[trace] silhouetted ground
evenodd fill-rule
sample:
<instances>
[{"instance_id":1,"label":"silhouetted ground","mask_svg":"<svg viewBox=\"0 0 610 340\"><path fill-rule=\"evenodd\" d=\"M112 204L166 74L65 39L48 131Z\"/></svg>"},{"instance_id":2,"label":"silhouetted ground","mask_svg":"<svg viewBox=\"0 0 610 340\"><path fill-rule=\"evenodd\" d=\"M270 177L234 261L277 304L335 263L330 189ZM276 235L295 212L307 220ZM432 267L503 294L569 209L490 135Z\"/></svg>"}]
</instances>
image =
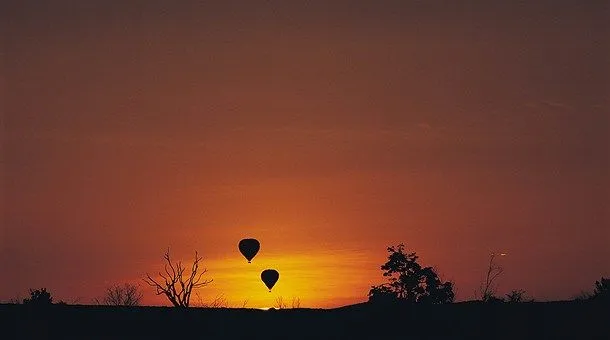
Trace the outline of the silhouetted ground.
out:
<instances>
[{"instance_id":1,"label":"silhouetted ground","mask_svg":"<svg viewBox=\"0 0 610 340\"><path fill-rule=\"evenodd\" d=\"M483 304L474 302L447 305L425 306L376 306L365 303L336 309L289 309L268 311L249 309L213 309L193 308L185 311L167 307L144 307L128 308L89 306L69 306L53 305L46 308L32 308L22 305L0 305L0 339L133 339L137 338L156 339L259 339L352 339L356 338L375 339L610 339L610 306L588 302L557 302L508 304Z\"/></svg>"}]
</instances>

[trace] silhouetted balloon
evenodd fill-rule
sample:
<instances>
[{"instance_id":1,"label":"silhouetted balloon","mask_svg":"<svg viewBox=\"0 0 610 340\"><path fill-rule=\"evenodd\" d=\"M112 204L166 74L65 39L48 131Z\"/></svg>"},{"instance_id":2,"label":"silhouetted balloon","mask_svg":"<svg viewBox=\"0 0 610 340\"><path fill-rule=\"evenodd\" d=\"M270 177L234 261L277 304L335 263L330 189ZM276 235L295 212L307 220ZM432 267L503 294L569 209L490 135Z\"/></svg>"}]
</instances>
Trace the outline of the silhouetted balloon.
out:
<instances>
[{"instance_id":1,"label":"silhouetted balloon","mask_svg":"<svg viewBox=\"0 0 610 340\"><path fill-rule=\"evenodd\" d=\"M271 290L279 278L279 274L276 270L272 269L265 269L261 274L261 278L269 290L270 293L272 291Z\"/></svg>"},{"instance_id":2,"label":"silhouetted balloon","mask_svg":"<svg viewBox=\"0 0 610 340\"><path fill-rule=\"evenodd\" d=\"M255 257L258 252L260 248L260 244L258 240L249 238L251 239L243 239L240 241L238 246L241 253L248 261L248 263L251 263L251 260Z\"/></svg>"}]
</instances>

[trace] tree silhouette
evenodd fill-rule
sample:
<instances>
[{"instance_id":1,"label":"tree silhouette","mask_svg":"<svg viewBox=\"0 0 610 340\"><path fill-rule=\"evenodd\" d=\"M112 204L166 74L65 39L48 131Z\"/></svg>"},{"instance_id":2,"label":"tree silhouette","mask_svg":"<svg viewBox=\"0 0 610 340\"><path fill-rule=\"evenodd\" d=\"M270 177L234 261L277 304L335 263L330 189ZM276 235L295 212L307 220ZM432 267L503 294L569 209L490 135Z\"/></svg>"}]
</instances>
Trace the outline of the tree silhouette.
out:
<instances>
[{"instance_id":1,"label":"tree silhouette","mask_svg":"<svg viewBox=\"0 0 610 340\"><path fill-rule=\"evenodd\" d=\"M196 298L196 302L195 305L196 307L209 308L229 308L229 303L226 297L222 293L218 295L212 300L209 302L205 302L201 296L196 292L195 294Z\"/></svg>"},{"instance_id":2,"label":"tree silhouette","mask_svg":"<svg viewBox=\"0 0 610 340\"><path fill-rule=\"evenodd\" d=\"M370 302L379 302L400 301L418 303L427 303L432 304L449 303L454 300L453 283L449 281L443 283L438 275L432 267L423 267L417 262L418 258L415 252L409 253L405 253L403 243L397 246L393 246L386 248L389 254L388 261L380 267L384 271L383 276L388 277L389 282L378 286L372 286L368 294Z\"/></svg>"},{"instance_id":3,"label":"tree silhouette","mask_svg":"<svg viewBox=\"0 0 610 340\"><path fill-rule=\"evenodd\" d=\"M595 288L592 296L591 297L592 299L599 300L607 302L610 302L610 278L606 278L602 277L600 281L596 281L595 284Z\"/></svg>"},{"instance_id":4,"label":"tree silhouette","mask_svg":"<svg viewBox=\"0 0 610 340\"><path fill-rule=\"evenodd\" d=\"M481 283L478 294L483 302L497 302L503 300L495 296L497 292L498 286L496 282L499 276L503 273L503 269L500 265L496 264L495 260L496 256L504 256L507 254L501 253L499 254L493 253L490 255L490 259L486 276L485 281ZM475 296L477 295L475 291Z\"/></svg>"},{"instance_id":5,"label":"tree silhouette","mask_svg":"<svg viewBox=\"0 0 610 340\"><path fill-rule=\"evenodd\" d=\"M100 298L96 298L94 302L99 305L118 306L138 306L142 297L142 293L139 290L137 285L126 283L122 285L116 284L106 288L106 291L104 296Z\"/></svg>"},{"instance_id":6,"label":"tree silhouette","mask_svg":"<svg viewBox=\"0 0 610 340\"><path fill-rule=\"evenodd\" d=\"M170 302L176 307L189 307L191 294L194 289L204 287L213 280L202 280L202 276L208 271L204 268L199 274L199 263L202 259L195 251L195 257L192 265L190 274L188 276L184 273L186 269L179 260L176 264L172 264L169 248L163 256L167 263L164 266L165 273L159 272L159 276L163 279L163 283L160 283L148 274L144 281L149 285L155 288L157 295L165 295Z\"/></svg>"},{"instance_id":7,"label":"tree silhouette","mask_svg":"<svg viewBox=\"0 0 610 340\"><path fill-rule=\"evenodd\" d=\"M369 298L369 302L379 303L384 304L395 302L398 300L397 294L394 290L387 282L383 284L378 286L372 286L368 294Z\"/></svg>"},{"instance_id":8,"label":"tree silhouette","mask_svg":"<svg viewBox=\"0 0 610 340\"><path fill-rule=\"evenodd\" d=\"M47 291L45 287L40 289L33 290L31 289L29 290L30 294L30 298L25 298L22 303L26 305L37 306L46 306L52 304L53 298L51 294Z\"/></svg>"},{"instance_id":9,"label":"tree silhouette","mask_svg":"<svg viewBox=\"0 0 610 340\"><path fill-rule=\"evenodd\" d=\"M512 290L510 293L506 294L506 302L515 303L519 303L524 301L525 295L525 290L519 289L517 290Z\"/></svg>"},{"instance_id":10,"label":"tree silhouette","mask_svg":"<svg viewBox=\"0 0 610 340\"><path fill-rule=\"evenodd\" d=\"M292 297L291 304L289 305L287 301L284 301L283 296L278 296L275 301L276 301L274 307L277 309L287 309L289 308L296 309L300 308L300 298L296 297Z\"/></svg>"}]
</instances>

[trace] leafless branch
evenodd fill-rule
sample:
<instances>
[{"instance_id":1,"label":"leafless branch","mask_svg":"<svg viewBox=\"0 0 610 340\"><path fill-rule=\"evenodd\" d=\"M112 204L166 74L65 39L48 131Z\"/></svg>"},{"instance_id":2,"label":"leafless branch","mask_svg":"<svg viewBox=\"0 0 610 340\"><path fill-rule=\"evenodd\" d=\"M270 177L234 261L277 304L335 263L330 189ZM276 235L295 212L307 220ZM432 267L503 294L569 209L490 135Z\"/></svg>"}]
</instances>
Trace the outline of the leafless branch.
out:
<instances>
[{"instance_id":1,"label":"leafless branch","mask_svg":"<svg viewBox=\"0 0 610 340\"><path fill-rule=\"evenodd\" d=\"M479 294L482 301L487 301L494 297L497 292L498 287L496 283L496 279L503 273L503 268L494 262L496 254L492 252L490 259L486 276L485 281L481 283L478 294Z\"/></svg>"},{"instance_id":2,"label":"leafless branch","mask_svg":"<svg viewBox=\"0 0 610 340\"><path fill-rule=\"evenodd\" d=\"M292 299L292 306L293 310L295 308L300 308L300 298L294 297Z\"/></svg>"},{"instance_id":3,"label":"leafless branch","mask_svg":"<svg viewBox=\"0 0 610 340\"><path fill-rule=\"evenodd\" d=\"M226 298L221 294L214 299L214 300L208 304L205 304L205 307L212 308L224 308L228 307L228 302Z\"/></svg>"},{"instance_id":4,"label":"leafless branch","mask_svg":"<svg viewBox=\"0 0 610 340\"><path fill-rule=\"evenodd\" d=\"M279 309L283 309L287 307L287 306L283 300L283 298L282 296L278 296L276 299L275 308Z\"/></svg>"},{"instance_id":5,"label":"leafless branch","mask_svg":"<svg viewBox=\"0 0 610 340\"><path fill-rule=\"evenodd\" d=\"M165 262L164 267L165 274L160 272L159 275L163 280L163 284L153 278L147 273L144 281L150 286L155 288L157 295L165 295L170 302L176 307L189 307L191 295L194 289L203 287L212 282L212 280L202 279L203 274L207 273L207 268L198 273L199 269L199 264L202 259L195 251L195 256L190 273L187 278L184 273L186 269L180 261L172 264L169 248L164 255Z\"/></svg>"},{"instance_id":6,"label":"leafless branch","mask_svg":"<svg viewBox=\"0 0 610 340\"><path fill-rule=\"evenodd\" d=\"M104 296L100 298L95 298L94 303L99 305L118 306L139 306L142 295L137 285L126 283L122 285L115 284L107 288Z\"/></svg>"},{"instance_id":7,"label":"leafless branch","mask_svg":"<svg viewBox=\"0 0 610 340\"><path fill-rule=\"evenodd\" d=\"M278 309L296 308L300 308L300 298L294 297L292 297L291 305L290 306L284 301L282 296L278 296L276 299L276 303L275 303L274 307Z\"/></svg>"}]
</instances>

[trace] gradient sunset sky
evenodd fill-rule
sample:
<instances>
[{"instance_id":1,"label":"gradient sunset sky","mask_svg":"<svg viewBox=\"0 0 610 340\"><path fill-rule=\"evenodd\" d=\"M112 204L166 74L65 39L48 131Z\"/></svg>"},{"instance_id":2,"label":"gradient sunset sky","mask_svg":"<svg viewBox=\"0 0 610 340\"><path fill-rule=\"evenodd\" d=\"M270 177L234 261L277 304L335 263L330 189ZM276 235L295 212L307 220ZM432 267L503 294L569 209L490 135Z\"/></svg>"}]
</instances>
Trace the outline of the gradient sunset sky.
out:
<instances>
[{"instance_id":1,"label":"gradient sunset sky","mask_svg":"<svg viewBox=\"0 0 610 340\"><path fill-rule=\"evenodd\" d=\"M133 282L141 285L146 305L168 305L141 278L162 268L163 252L170 246L173 257L189 262L197 249L213 283L198 292L205 302L221 294L231 306L269 307L278 296L300 298L302 307L333 307L364 301L371 285L383 282L379 267L387 257L386 246L402 243L420 255L421 264L436 266L444 279L455 280L458 300L471 300L493 251L509 253L498 260L505 270L500 280L500 293L521 288L540 300L570 299L610 271L610 7L607 1L331 1L40 1L2 1L0 19L2 31L0 72L1 148L0 302L27 295L28 288L46 287L58 299L88 304L111 283ZM250 265L237 250L240 238L259 238L262 249ZM277 268L281 277L271 294L260 280L259 272L266 268Z\"/></svg>"}]
</instances>

